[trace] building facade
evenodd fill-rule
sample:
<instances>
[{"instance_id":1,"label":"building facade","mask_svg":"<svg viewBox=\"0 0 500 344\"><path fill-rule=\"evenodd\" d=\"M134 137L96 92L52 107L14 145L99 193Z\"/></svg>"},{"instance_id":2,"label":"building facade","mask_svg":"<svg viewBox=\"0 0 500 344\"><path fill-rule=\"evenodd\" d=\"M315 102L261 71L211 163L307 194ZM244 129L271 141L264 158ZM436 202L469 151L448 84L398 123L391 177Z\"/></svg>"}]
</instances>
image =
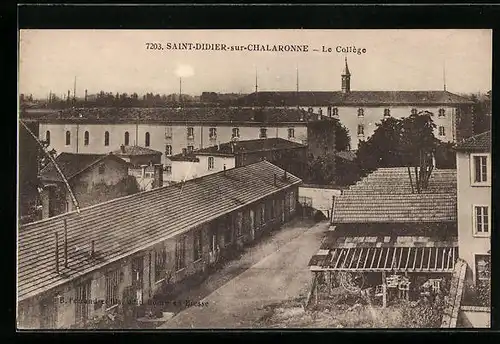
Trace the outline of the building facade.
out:
<instances>
[{"instance_id":1,"label":"building facade","mask_svg":"<svg viewBox=\"0 0 500 344\"><path fill-rule=\"evenodd\" d=\"M93 109L72 109L59 112L52 112L43 116L39 115L33 118L39 123L39 139L50 142L50 148L59 152L105 154L120 149L121 145L130 146L141 146L162 152L162 163L167 163L166 157L181 153L183 149L190 151L201 149L223 142L269 138L281 138L300 143L307 143L307 123L318 119L319 115L296 109L256 109L248 108L192 108L179 110L170 108L154 109L109 109L105 108ZM116 115L113 111L120 111L120 116ZM29 118L30 114L25 112L24 117Z\"/></svg>"},{"instance_id":2,"label":"building facade","mask_svg":"<svg viewBox=\"0 0 500 344\"><path fill-rule=\"evenodd\" d=\"M266 160L303 179L307 161L307 146L287 140L279 138L268 138L266 139L248 140L227 142L189 153L178 154L170 157L170 178L166 179L175 182L191 179L205 175L222 171L226 169L248 165L259 161Z\"/></svg>"},{"instance_id":3,"label":"building facade","mask_svg":"<svg viewBox=\"0 0 500 344\"><path fill-rule=\"evenodd\" d=\"M482 283L490 284L490 277L489 272L492 224L491 217L491 182L492 178L491 163L491 132L488 131L470 138L458 144L456 156L457 160L457 172L458 194L457 198L459 251L460 257L468 263L468 280L475 285Z\"/></svg>"},{"instance_id":4,"label":"building facade","mask_svg":"<svg viewBox=\"0 0 500 344\"><path fill-rule=\"evenodd\" d=\"M256 240L269 230L276 229L294 216L300 179L266 161L262 161L242 167L231 169L173 186L163 187L114 200L67 214L19 227L18 254L18 328L66 328L85 326L91 319L109 314L129 314L136 305L145 304L169 290L174 290L195 275L205 273L212 266L250 242Z\"/></svg>"},{"instance_id":5,"label":"building facade","mask_svg":"<svg viewBox=\"0 0 500 344\"><path fill-rule=\"evenodd\" d=\"M56 157L55 161L64 175L80 207L85 207L127 195L129 191L128 163L112 154L104 155L62 153ZM51 161L50 163L39 172L43 190L41 194L42 212L42 218L51 217L74 210L76 206L64 181Z\"/></svg>"},{"instance_id":6,"label":"building facade","mask_svg":"<svg viewBox=\"0 0 500 344\"><path fill-rule=\"evenodd\" d=\"M435 136L443 142L457 142L473 135L472 110L473 102L445 90L439 91L357 91L351 89L351 75L346 58L344 70L341 75L341 90L331 92L327 91L273 92L263 92L253 93L239 100L240 105L257 103L262 106L285 108L296 108L336 118L348 129L351 139L351 149L356 151L360 141L365 141L372 135L376 128L376 124L389 117L401 118L425 111L432 113L432 117L436 125Z\"/></svg>"}]
</instances>

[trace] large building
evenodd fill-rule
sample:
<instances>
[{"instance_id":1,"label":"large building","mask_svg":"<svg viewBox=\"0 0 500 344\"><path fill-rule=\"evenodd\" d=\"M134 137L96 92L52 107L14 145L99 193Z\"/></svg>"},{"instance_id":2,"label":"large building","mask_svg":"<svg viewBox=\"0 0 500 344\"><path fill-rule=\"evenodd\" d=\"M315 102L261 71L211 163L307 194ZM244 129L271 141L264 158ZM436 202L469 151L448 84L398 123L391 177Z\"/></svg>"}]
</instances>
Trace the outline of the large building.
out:
<instances>
[{"instance_id":1,"label":"large building","mask_svg":"<svg viewBox=\"0 0 500 344\"><path fill-rule=\"evenodd\" d=\"M469 267L468 272L468 281L475 285L483 283L489 285L491 277L489 273L492 223L491 218L491 182L492 178L491 163L491 132L489 131L469 138L456 146L458 195L457 199L458 215L458 228L459 250L460 257L466 261Z\"/></svg>"},{"instance_id":2,"label":"large building","mask_svg":"<svg viewBox=\"0 0 500 344\"><path fill-rule=\"evenodd\" d=\"M17 292L18 312L18 328L67 328L87 325L91 318L120 313L127 314L133 305L146 304L158 294L179 286L193 276L204 273L208 268L244 245L258 239L266 232L278 228L293 217L296 208L299 179L265 160L242 167L231 169L192 180L178 185L162 187L113 200L66 214L20 226L18 236Z\"/></svg>"},{"instance_id":3,"label":"large building","mask_svg":"<svg viewBox=\"0 0 500 344\"><path fill-rule=\"evenodd\" d=\"M335 91L264 92L260 91L239 99L238 104L242 106L253 104L274 108L300 108L312 112L335 117L348 129L351 139L351 149L356 151L359 141L368 139L376 129L376 124L385 118L392 117L400 118L424 111L431 112L436 125L435 136L444 142L457 142L472 135L472 101L445 90L437 91L361 91L351 90L351 75L346 58L345 67L341 76L341 90Z\"/></svg>"},{"instance_id":4,"label":"large building","mask_svg":"<svg viewBox=\"0 0 500 344\"><path fill-rule=\"evenodd\" d=\"M69 109L33 115L27 112L21 114L21 118L30 119L39 122L39 139L50 142L50 148L59 152L103 154L118 150L122 146L141 146L162 152L162 161L165 165L168 156L182 153L183 149L190 151L201 149L223 142L267 138L281 138L300 143L307 143L307 123L323 118L317 114L295 109L245 108L83 108L79 109Z\"/></svg>"}]
</instances>

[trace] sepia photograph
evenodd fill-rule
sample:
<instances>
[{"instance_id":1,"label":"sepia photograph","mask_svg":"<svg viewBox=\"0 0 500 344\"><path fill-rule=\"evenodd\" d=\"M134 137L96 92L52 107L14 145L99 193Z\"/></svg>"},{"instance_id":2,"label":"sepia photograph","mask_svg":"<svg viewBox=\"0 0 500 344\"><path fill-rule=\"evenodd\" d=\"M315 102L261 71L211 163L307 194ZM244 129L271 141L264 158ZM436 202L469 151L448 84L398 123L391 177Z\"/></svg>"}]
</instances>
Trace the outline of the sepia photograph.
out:
<instances>
[{"instance_id":1,"label":"sepia photograph","mask_svg":"<svg viewBox=\"0 0 500 344\"><path fill-rule=\"evenodd\" d=\"M20 29L18 35L18 94L16 323L18 330L53 330L292 329L342 329L491 328L491 153L492 29L327 30L323 29L186 30Z\"/></svg>"}]
</instances>

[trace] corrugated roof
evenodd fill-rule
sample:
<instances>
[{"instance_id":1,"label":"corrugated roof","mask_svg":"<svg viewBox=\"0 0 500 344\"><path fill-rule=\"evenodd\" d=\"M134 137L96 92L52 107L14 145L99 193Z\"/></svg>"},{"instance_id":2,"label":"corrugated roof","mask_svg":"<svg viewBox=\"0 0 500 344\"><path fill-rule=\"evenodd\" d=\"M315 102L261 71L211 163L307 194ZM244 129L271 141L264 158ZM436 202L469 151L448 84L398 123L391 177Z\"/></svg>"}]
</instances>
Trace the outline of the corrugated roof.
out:
<instances>
[{"instance_id":1,"label":"corrugated roof","mask_svg":"<svg viewBox=\"0 0 500 344\"><path fill-rule=\"evenodd\" d=\"M123 146L123 152L121 148L113 152L116 156L132 156L153 155L160 155L163 153L159 151L158 151L145 147L134 145L136 146Z\"/></svg>"},{"instance_id":2,"label":"corrugated roof","mask_svg":"<svg viewBox=\"0 0 500 344\"><path fill-rule=\"evenodd\" d=\"M429 186L420 194L412 193L407 167L399 168L380 168L343 192L335 201L335 205L333 223L408 223L433 222L455 222L457 217L456 200L456 170L442 170L434 169L429 180ZM412 170L412 179L414 175Z\"/></svg>"},{"instance_id":3,"label":"corrugated roof","mask_svg":"<svg viewBox=\"0 0 500 344\"><path fill-rule=\"evenodd\" d=\"M37 113L33 113L28 110L20 114L22 118L32 118L42 122L70 122L112 123L143 122L150 123L154 122L167 123L246 123L250 122L259 123L295 123L310 120L317 120L318 115L297 109L284 109L240 107L194 108L130 108L102 107L100 108L79 108L47 111L41 114Z\"/></svg>"},{"instance_id":4,"label":"corrugated roof","mask_svg":"<svg viewBox=\"0 0 500 344\"><path fill-rule=\"evenodd\" d=\"M285 171L265 160L256 163L240 167L190 180L180 185L168 186L124 197L81 209L79 213L73 212L21 226L18 235L18 299L23 300L55 287L134 253L148 248L157 243L189 230L201 224L233 211L245 205L301 182L300 179L288 173L286 182L278 177L276 187L274 183L274 174L283 175ZM63 267L63 247L64 220L67 224L68 254L68 268ZM59 263L61 274L57 274L55 268L55 232L59 234ZM95 258L89 258L91 240L95 240Z\"/></svg>"},{"instance_id":5,"label":"corrugated roof","mask_svg":"<svg viewBox=\"0 0 500 344\"><path fill-rule=\"evenodd\" d=\"M439 238L425 237L397 236L399 237L339 237L329 241L329 245L323 245L317 254L313 255L309 263L310 269L314 271L328 270L333 271L357 271L361 272L376 271L421 272L452 272L458 255L458 244L457 239L443 241Z\"/></svg>"},{"instance_id":6,"label":"corrugated roof","mask_svg":"<svg viewBox=\"0 0 500 344\"><path fill-rule=\"evenodd\" d=\"M115 159L127 165L125 161L111 154L89 154L71 153L61 152L55 159L55 160L61 171L65 176L69 180L73 178L103 160L109 158ZM41 179L45 181L62 181L62 177L61 177L53 163L49 162L40 172Z\"/></svg>"},{"instance_id":7,"label":"corrugated roof","mask_svg":"<svg viewBox=\"0 0 500 344\"><path fill-rule=\"evenodd\" d=\"M466 150L477 151L491 151L491 131L488 131L468 138L463 141L458 143L456 147L457 150L463 150L468 151Z\"/></svg>"},{"instance_id":8,"label":"corrugated roof","mask_svg":"<svg viewBox=\"0 0 500 344\"><path fill-rule=\"evenodd\" d=\"M193 154L214 154L233 155L239 153L261 151L276 150L300 148L306 148L305 145L280 138L265 138L267 139L243 140L244 141L227 142L195 151Z\"/></svg>"},{"instance_id":9,"label":"corrugated roof","mask_svg":"<svg viewBox=\"0 0 500 344\"><path fill-rule=\"evenodd\" d=\"M345 93L338 91L331 92L319 91L302 91L298 92L266 91L251 94L238 100L239 104L256 104L266 106L325 106L330 105L335 106L350 105L354 106L371 105L434 105L457 104L473 104L470 100L447 91L352 91Z\"/></svg>"}]
</instances>

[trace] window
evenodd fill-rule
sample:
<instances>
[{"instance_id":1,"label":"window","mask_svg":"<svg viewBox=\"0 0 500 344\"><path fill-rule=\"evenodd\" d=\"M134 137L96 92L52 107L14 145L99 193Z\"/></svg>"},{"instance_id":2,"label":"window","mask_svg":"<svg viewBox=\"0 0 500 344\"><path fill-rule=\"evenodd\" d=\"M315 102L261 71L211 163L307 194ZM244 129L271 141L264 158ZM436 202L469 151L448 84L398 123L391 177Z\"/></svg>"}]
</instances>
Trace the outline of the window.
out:
<instances>
[{"instance_id":1,"label":"window","mask_svg":"<svg viewBox=\"0 0 500 344\"><path fill-rule=\"evenodd\" d=\"M384 117L390 117L390 109L384 109Z\"/></svg>"},{"instance_id":2,"label":"window","mask_svg":"<svg viewBox=\"0 0 500 344\"><path fill-rule=\"evenodd\" d=\"M474 235L479 236L489 236L489 227L490 227L488 211L488 206L474 206Z\"/></svg>"},{"instance_id":3,"label":"window","mask_svg":"<svg viewBox=\"0 0 500 344\"><path fill-rule=\"evenodd\" d=\"M170 145L166 145L165 148L165 154L168 156L172 155L172 146Z\"/></svg>"},{"instance_id":4,"label":"window","mask_svg":"<svg viewBox=\"0 0 500 344\"><path fill-rule=\"evenodd\" d=\"M323 114L322 110L324 109L320 108L319 109L318 111L320 116L321 115Z\"/></svg>"},{"instance_id":5,"label":"window","mask_svg":"<svg viewBox=\"0 0 500 344\"><path fill-rule=\"evenodd\" d=\"M360 108L358 110L358 117L363 117L364 115L364 109Z\"/></svg>"},{"instance_id":6,"label":"window","mask_svg":"<svg viewBox=\"0 0 500 344\"><path fill-rule=\"evenodd\" d=\"M491 256L489 255L475 255L476 275L476 284L480 285L481 284L485 284L489 286L491 279L491 267L490 263L491 261Z\"/></svg>"},{"instance_id":7,"label":"window","mask_svg":"<svg viewBox=\"0 0 500 344\"><path fill-rule=\"evenodd\" d=\"M165 130L165 138L169 139L172 138L172 127L166 127Z\"/></svg>"},{"instance_id":8,"label":"window","mask_svg":"<svg viewBox=\"0 0 500 344\"><path fill-rule=\"evenodd\" d=\"M77 323L84 323L88 320L89 316L88 300L91 300L91 282L92 281L88 280L76 288L75 305L76 306L75 310L75 314Z\"/></svg>"},{"instance_id":9,"label":"window","mask_svg":"<svg viewBox=\"0 0 500 344\"><path fill-rule=\"evenodd\" d=\"M186 243L186 238L187 237L183 236L177 240L175 250L176 262L175 267L176 265L176 270L180 270L184 268L185 266Z\"/></svg>"},{"instance_id":10,"label":"window","mask_svg":"<svg viewBox=\"0 0 500 344\"><path fill-rule=\"evenodd\" d=\"M293 191L291 191L289 195L290 207L290 212L293 212L295 209L296 203L295 192Z\"/></svg>"},{"instance_id":11,"label":"window","mask_svg":"<svg viewBox=\"0 0 500 344\"><path fill-rule=\"evenodd\" d=\"M442 108L438 110L438 117L445 117L445 109Z\"/></svg>"},{"instance_id":12,"label":"window","mask_svg":"<svg viewBox=\"0 0 500 344\"><path fill-rule=\"evenodd\" d=\"M266 128L262 128L261 127L260 132L259 138L267 138L267 130Z\"/></svg>"},{"instance_id":13,"label":"window","mask_svg":"<svg viewBox=\"0 0 500 344\"><path fill-rule=\"evenodd\" d=\"M105 172L105 165L103 164L101 164L98 169L99 174L104 174Z\"/></svg>"},{"instance_id":14,"label":"window","mask_svg":"<svg viewBox=\"0 0 500 344\"><path fill-rule=\"evenodd\" d=\"M109 133L107 130L104 135L104 144L105 146L109 146Z\"/></svg>"},{"instance_id":15,"label":"window","mask_svg":"<svg viewBox=\"0 0 500 344\"><path fill-rule=\"evenodd\" d=\"M208 170L213 170L214 168L214 157L208 157Z\"/></svg>"},{"instance_id":16,"label":"window","mask_svg":"<svg viewBox=\"0 0 500 344\"><path fill-rule=\"evenodd\" d=\"M157 282L163 279L165 275L167 256L166 248L162 246L162 248L156 251L155 254L155 282Z\"/></svg>"},{"instance_id":17,"label":"window","mask_svg":"<svg viewBox=\"0 0 500 344\"><path fill-rule=\"evenodd\" d=\"M125 132L124 137L124 145L129 145L129 132Z\"/></svg>"},{"instance_id":18,"label":"window","mask_svg":"<svg viewBox=\"0 0 500 344\"><path fill-rule=\"evenodd\" d=\"M294 135L294 128L289 128L288 131L288 138L292 138L296 137Z\"/></svg>"},{"instance_id":19,"label":"window","mask_svg":"<svg viewBox=\"0 0 500 344\"><path fill-rule=\"evenodd\" d=\"M327 114L329 117L332 116L332 107L330 106L328 106L327 110Z\"/></svg>"},{"instance_id":20,"label":"window","mask_svg":"<svg viewBox=\"0 0 500 344\"><path fill-rule=\"evenodd\" d=\"M308 110L309 113L313 113L313 111L314 111L312 107L309 107Z\"/></svg>"},{"instance_id":21,"label":"window","mask_svg":"<svg viewBox=\"0 0 500 344\"><path fill-rule=\"evenodd\" d=\"M194 252L194 261L196 261L202 258L203 247L202 236L202 231L201 229L194 232L194 240L193 244Z\"/></svg>"},{"instance_id":22,"label":"window","mask_svg":"<svg viewBox=\"0 0 500 344\"><path fill-rule=\"evenodd\" d=\"M65 138L65 143L66 145L70 145L71 143L71 135L70 131L66 131Z\"/></svg>"},{"instance_id":23,"label":"window","mask_svg":"<svg viewBox=\"0 0 500 344\"><path fill-rule=\"evenodd\" d=\"M45 329L56 328L57 322L57 297L47 297L40 302L40 328Z\"/></svg>"},{"instance_id":24,"label":"window","mask_svg":"<svg viewBox=\"0 0 500 344\"><path fill-rule=\"evenodd\" d=\"M106 307L109 308L118 304L119 302L118 297L119 275L120 274L119 270L115 270L113 271L108 273L105 278L106 291L105 296L106 303Z\"/></svg>"},{"instance_id":25,"label":"window","mask_svg":"<svg viewBox=\"0 0 500 344\"><path fill-rule=\"evenodd\" d=\"M239 128L233 128L232 131L232 138L239 138L240 136L239 132Z\"/></svg>"},{"instance_id":26,"label":"window","mask_svg":"<svg viewBox=\"0 0 500 344\"><path fill-rule=\"evenodd\" d=\"M189 139L193 139L194 137L194 128L192 127L188 127L187 130L187 138Z\"/></svg>"},{"instance_id":27,"label":"window","mask_svg":"<svg viewBox=\"0 0 500 344\"><path fill-rule=\"evenodd\" d=\"M212 139L216 139L217 135L216 128L209 128L209 138Z\"/></svg>"},{"instance_id":28,"label":"window","mask_svg":"<svg viewBox=\"0 0 500 344\"><path fill-rule=\"evenodd\" d=\"M243 235L242 234L243 216L242 212L238 212L235 216L234 218L235 222L234 222L236 229L236 233L238 237Z\"/></svg>"},{"instance_id":29,"label":"window","mask_svg":"<svg viewBox=\"0 0 500 344\"><path fill-rule=\"evenodd\" d=\"M439 126L438 131L439 129L439 136L445 136L445 127L443 126Z\"/></svg>"},{"instance_id":30,"label":"window","mask_svg":"<svg viewBox=\"0 0 500 344\"><path fill-rule=\"evenodd\" d=\"M361 123L359 126L358 124L358 129L357 133L359 136L363 136L364 134L364 127Z\"/></svg>"},{"instance_id":31,"label":"window","mask_svg":"<svg viewBox=\"0 0 500 344\"><path fill-rule=\"evenodd\" d=\"M87 146L89 145L89 133L90 132L86 131L84 133L84 145Z\"/></svg>"},{"instance_id":32,"label":"window","mask_svg":"<svg viewBox=\"0 0 500 344\"><path fill-rule=\"evenodd\" d=\"M333 116L338 116L338 108L333 108Z\"/></svg>"},{"instance_id":33,"label":"window","mask_svg":"<svg viewBox=\"0 0 500 344\"><path fill-rule=\"evenodd\" d=\"M47 144L48 145L50 145L50 131L46 131L46 136L45 136Z\"/></svg>"},{"instance_id":34,"label":"window","mask_svg":"<svg viewBox=\"0 0 500 344\"><path fill-rule=\"evenodd\" d=\"M473 183L487 183L488 181L488 166L487 155L481 155L477 154L479 155L473 155L471 156L472 160L472 167Z\"/></svg>"},{"instance_id":35,"label":"window","mask_svg":"<svg viewBox=\"0 0 500 344\"><path fill-rule=\"evenodd\" d=\"M194 150L194 146L190 145L188 146L187 147L187 151L188 153L192 153Z\"/></svg>"},{"instance_id":36,"label":"window","mask_svg":"<svg viewBox=\"0 0 500 344\"><path fill-rule=\"evenodd\" d=\"M167 175L171 175L172 173L172 166L165 166L165 170Z\"/></svg>"},{"instance_id":37,"label":"window","mask_svg":"<svg viewBox=\"0 0 500 344\"><path fill-rule=\"evenodd\" d=\"M145 146L148 147L150 146L150 134L151 133L147 132L145 134Z\"/></svg>"},{"instance_id":38,"label":"window","mask_svg":"<svg viewBox=\"0 0 500 344\"><path fill-rule=\"evenodd\" d=\"M418 112L416 108L412 108L411 110L411 114L414 115L416 115Z\"/></svg>"}]
</instances>

